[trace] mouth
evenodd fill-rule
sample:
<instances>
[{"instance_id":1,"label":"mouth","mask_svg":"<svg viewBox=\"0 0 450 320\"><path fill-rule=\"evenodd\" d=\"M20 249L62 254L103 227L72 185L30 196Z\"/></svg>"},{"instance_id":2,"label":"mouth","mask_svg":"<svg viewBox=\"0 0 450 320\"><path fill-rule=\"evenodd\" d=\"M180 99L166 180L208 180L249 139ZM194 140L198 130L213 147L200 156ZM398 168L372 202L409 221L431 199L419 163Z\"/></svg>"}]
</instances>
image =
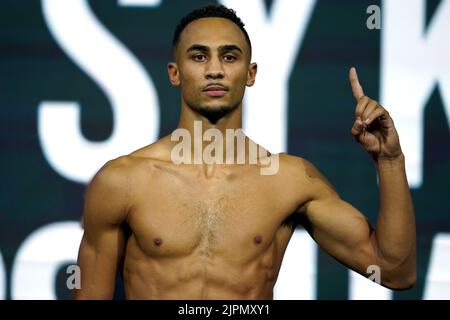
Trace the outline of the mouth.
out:
<instances>
[{"instance_id":1,"label":"mouth","mask_svg":"<svg viewBox=\"0 0 450 320\"><path fill-rule=\"evenodd\" d=\"M214 97L221 97L225 95L228 91L228 89L227 87L220 84L211 84L207 86L202 90L207 96Z\"/></svg>"}]
</instances>

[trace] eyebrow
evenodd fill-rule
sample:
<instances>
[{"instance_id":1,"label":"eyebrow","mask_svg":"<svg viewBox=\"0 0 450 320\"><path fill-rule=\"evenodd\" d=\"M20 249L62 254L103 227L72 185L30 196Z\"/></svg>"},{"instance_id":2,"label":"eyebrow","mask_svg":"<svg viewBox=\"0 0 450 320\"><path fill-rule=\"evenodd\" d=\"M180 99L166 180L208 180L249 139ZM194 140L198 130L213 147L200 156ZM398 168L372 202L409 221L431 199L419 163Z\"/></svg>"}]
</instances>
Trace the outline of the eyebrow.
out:
<instances>
[{"instance_id":1,"label":"eyebrow","mask_svg":"<svg viewBox=\"0 0 450 320\"><path fill-rule=\"evenodd\" d=\"M241 52L239 53L243 53L242 49L236 45L232 44L226 44L228 45L223 45L218 47L219 52L222 53L231 51L235 50ZM203 45L197 44L193 44L193 45L189 47L186 51L186 52L197 51L206 52L210 52L210 47Z\"/></svg>"}]
</instances>

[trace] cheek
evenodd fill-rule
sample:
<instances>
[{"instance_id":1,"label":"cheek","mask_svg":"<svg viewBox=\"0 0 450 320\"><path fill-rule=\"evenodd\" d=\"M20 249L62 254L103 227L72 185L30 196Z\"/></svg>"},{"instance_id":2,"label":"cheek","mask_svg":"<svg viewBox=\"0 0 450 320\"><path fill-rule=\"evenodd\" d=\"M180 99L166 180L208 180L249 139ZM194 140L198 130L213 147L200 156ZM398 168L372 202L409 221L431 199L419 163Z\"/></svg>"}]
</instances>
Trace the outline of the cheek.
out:
<instances>
[{"instance_id":1,"label":"cheek","mask_svg":"<svg viewBox=\"0 0 450 320\"><path fill-rule=\"evenodd\" d=\"M180 71L180 75L185 79L189 81L197 81L202 78L203 74L203 72L202 68L198 65L187 64L183 66L183 67Z\"/></svg>"},{"instance_id":2,"label":"cheek","mask_svg":"<svg viewBox=\"0 0 450 320\"><path fill-rule=\"evenodd\" d=\"M247 81L247 74L245 71L241 70L235 74L237 75L234 79L234 83L236 91L240 93L244 91Z\"/></svg>"},{"instance_id":3,"label":"cheek","mask_svg":"<svg viewBox=\"0 0 450 320\"><path fill-rule=\"evenodd\" d=\"M198 91L202 84L202 78L201 74L192 72L191 72L183 74L184 75L180 77L181 85L183 88L196 91L197 89Z\"/></svg>"},{"instance_id":4,"label":"cheek","mask_svg":"<svg viewBox=\"0 0 450 320\"><path fill-rule=\"evenodd\" d=\"M237 74L236 81L237 83L245 85L247 81L247 78L248 72L247 68L242 67L235 71L236 76Z\"/></svg>"},{"instance_id":5,"label":"cheek","mask_svg":"<svg viewBox=\"0 0 450 320\"><path fill-rule=\"evenodd\" d=\"M236 88L235 93L235 97L239 99L242 99L244 95L245 91L245 82L243 82L239 85L240 86Z\"/></svg>"},{"instance_id":6,"label":"cheek","mask_svg":"<svg viewBox=\"0 0 450 320\"><path fill-rule=\"evenodd\" d=\"M197 100L200 95L201 87L201 86L200 82L196 76L191 73L187 74L184 74L183 77L180 77L181 83L181 88L182 96L187 100L192 101Z\"/></svg>"}]
</instances>

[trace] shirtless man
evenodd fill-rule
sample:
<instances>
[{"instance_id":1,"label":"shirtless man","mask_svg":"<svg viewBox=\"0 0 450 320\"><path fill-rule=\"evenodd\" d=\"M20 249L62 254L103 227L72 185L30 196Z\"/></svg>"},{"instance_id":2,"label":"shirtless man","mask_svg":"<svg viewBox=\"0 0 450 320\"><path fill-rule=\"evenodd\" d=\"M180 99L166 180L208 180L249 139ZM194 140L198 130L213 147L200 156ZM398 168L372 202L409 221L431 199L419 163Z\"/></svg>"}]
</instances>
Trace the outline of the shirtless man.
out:
<instances>
[{"instance_id":1,"label":"shirtless man","mask_svg":"<svg viewBox=\"0 0 450 320\"><path fill-rule=\"evenodd\" d=\"M376 229L372 228L364 215L339 197L335 190L309 161L283 153L279 155L279 167L276 174L261 175L261 163L231 164L174 164L171 154L177 142L169 136L130 154L110 161L101 168L87 188L83 221L84 231L77 260L81 270L81 289L75 292L76 299L109 299L113 297L117 270L122 273L126 296L130 299L271 299L285 250L297 224L301 223L320 246L343 264L365 276L368 265L379 265L381 273L381 284L391 289L407 289L416 282L416 248L414 211L405 172L404 158L393 122L386 110L375 101L365 96L357 78L356 70L351 68L349 76L356 103L354 124L351 131L356 140L372 157L379 176L380 188L380 209ZM194 134L194 121L201 121L203 130L216 128L225 134L226 129L242 128L242 103L245 87L254 85L257 67L251 60L251 44L241 22L232 11L220 6L210 6L190 14L181 21L174 35L174 61L168 64L170 83L181 88L181 114L178 127ZM192 146L192 157L203 146Z\"/></svg>"}]
</instances>

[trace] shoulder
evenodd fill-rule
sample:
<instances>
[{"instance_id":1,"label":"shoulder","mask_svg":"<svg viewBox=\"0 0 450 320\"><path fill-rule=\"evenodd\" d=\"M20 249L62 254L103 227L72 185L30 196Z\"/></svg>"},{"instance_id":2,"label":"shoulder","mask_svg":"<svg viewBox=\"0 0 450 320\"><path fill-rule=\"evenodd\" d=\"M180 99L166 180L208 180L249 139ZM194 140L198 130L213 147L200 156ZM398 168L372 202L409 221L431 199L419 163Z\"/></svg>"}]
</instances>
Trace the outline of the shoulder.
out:
<instances>
[{"instance_id":1,"label":"shoulder","mask_svg":"<svg viewBox=\"0 0 450 320\"><path fill-rule=\"evenodd\" d=\"M329 190L333 192L336 191L332 185L321 171L310 161L304 158L284 153L283 152L280 156L280 171L284 171L284 175L293 181L297 186L302 188L307 187L311 189L311 191L321 191L325 189Z\"/></svg>"},{"instance_id":2,"label":"shoulder","mask_svg":"<svg viewBox=\"0 0 450 320\"><path fill-rule=\"evenodd\" d=\"M132 187L144 176L148 177L152 172L155 164L167 161L167 153L164 142L158 140L156 142L127 154L108 161L98 170L89 183L89 188L100 189L106 189L110 192L121 192Z\"/></svg>"},{"instance_id":3,"label":"shoulder","mask_svg":"<svg viewBox=\"0 0 450 320\"><path fill-rule=\"evenodd\" d=\"M280 153L280 166L287 174L291 175L296 178L301 178L305 179L307 178L311 178L318 175L319 173L317 169L311 162L304 158L298 156L290 155L286 153Z\"/></svg>"},{"instance_id":4,"label":"shoulder","mask_svg":"<svg viewBox=\"0 0 450 320\"><path fill-rule=\"evenodd\" d=\"M133 192L132 190L138 178L143 171L144 161L140 158L129 155L124 155L106 162L96 173L92 178L86 188L86 192L85 197L88 202L107 202L111 205L125 207L130 201L130 196Z\"/></svg>"},{"instance_id":5,"label":"shoulder","mask_svg":"<svg viewBox=\"0 0 450 320\"><path fill-rule=\"evenodd\" d=\"M115 224L121 223L126 217L128 208L129 188L129 173L128 175L129 162L126 157L121 157L109 161L104 164L93 177L87 186L85 192L83 222L83 227L101 225L102 223Z\"/></svg>"},{"instance_id":6,"label":"shoulder","mask_svg":"<svg viewBox=\"0 0 450 320\"><path fill-rule=\"evenodd\" d=\"M144 147L136 150L126 155L124 155L108 161L101 167L94 178L101 180L106 180L112 182L136 175L141 171L150 169L155 162L170 160L170 152L167 152L166 144L164 138Z\"/></svg>"},{"instance_id":7,"label":"shoulder","mask_svg":"<svg viewBox=\"0 0 450 320\"><path fill-rule=\"evenodd\" d=\"M132 159L141 159L159 161L171 161L171 151L173 147L172 143L170 140L170 136L166 136L159 140L158 140L151 144L139 149L132 152L125 158Z\"/></svg>"},{"instance_id":8,"label":"shoulder","mask_svg":"<svg viewBox=\"0 0 450 320\"><path fill-rule=\"evenodd\" d=\"M119 187L126 178L130 175L130 171L133 167L134 160L127 156L123 156L107 161L98 171L91 180L89 184L91 186L102 186Z\"/></svg>"},{"instance_id":9,"label":"shoulder","mask_svg":"<svg viewBox=\"0 0 450 320\"><path fill-rule=\"evenodd\" d=\"M130 170L133 166L131 159L127 156L122 156L106 162L93 177L86 188L85 197L86 205L85 209L95 209L95 211L104 211L100 208L108 207L109 211L112 207L117 208L126 208L127 199L130 193L130 179L131 175Z\"/></svg>"}]
</instances>

